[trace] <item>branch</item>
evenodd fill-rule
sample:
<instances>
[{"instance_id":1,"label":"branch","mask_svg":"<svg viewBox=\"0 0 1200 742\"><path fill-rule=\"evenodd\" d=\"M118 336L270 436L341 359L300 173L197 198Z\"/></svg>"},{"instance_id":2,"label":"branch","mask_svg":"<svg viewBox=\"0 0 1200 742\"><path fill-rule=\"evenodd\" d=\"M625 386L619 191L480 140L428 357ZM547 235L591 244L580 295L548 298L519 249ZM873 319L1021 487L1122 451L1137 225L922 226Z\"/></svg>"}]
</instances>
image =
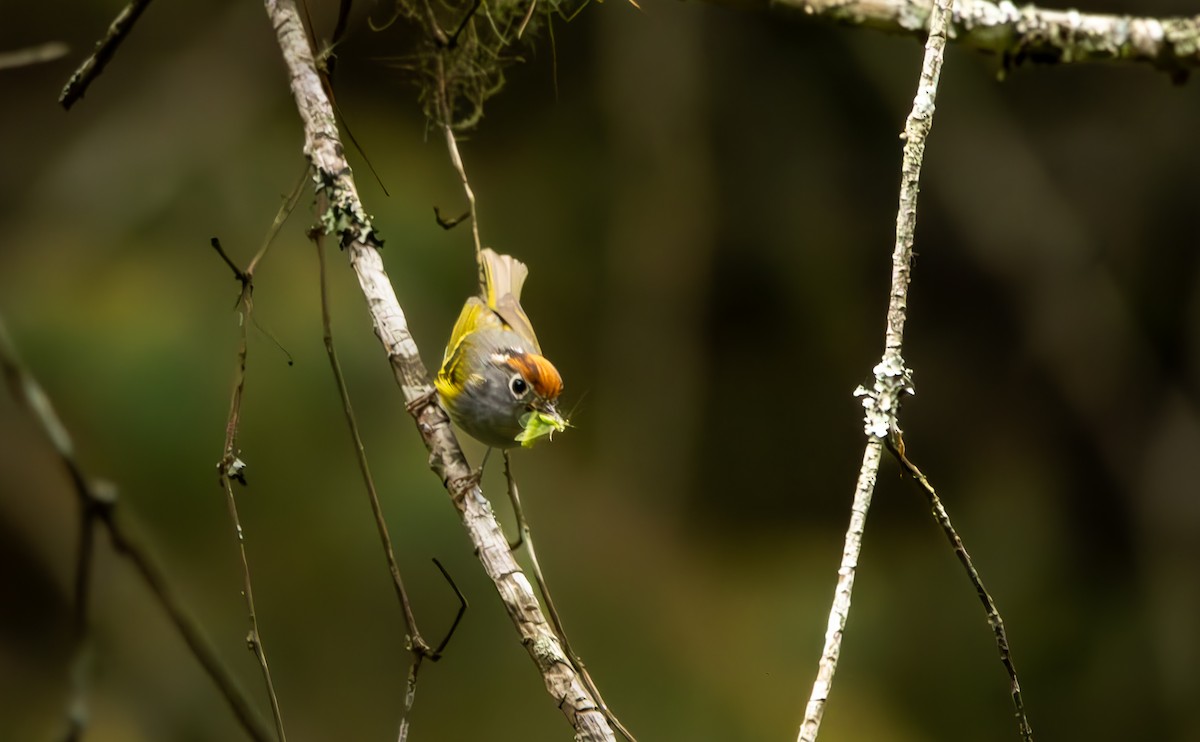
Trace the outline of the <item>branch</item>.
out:
<instances>
[{"instance_id":1,"label":"branch","mask_svg":"<svg viewBox=\"0 0 1200 742\"><path fill-rule=\"evenodd\" d=\"M68 111L78 99L83 97L90 85L102 72L143 12L149 5L152 0L131 0L112 22L105 37L98 42L94 51L71 76L60 94L59 103Z\"/></svg>"},{"instance_id":2,"label":"branch","mask_svg":"<svg viewBox=\"0 0 1200 742\"><path fill-rule=\"evenodd\" d=\"M130 560L145 584L155 597L195 657L211 678L250 737L258 742L269 742L271 735L228 670L221 663L215 650L172 590L163 570L152 555L116 516L116 491L110 486L102 486L87 477L75 456L73 442L39 383L20 362L2 319L0 319L0 366L14 398L23 405L39 425L67 470L84 511L91 514L91 521L104 525L116 552ZM84 606L83 586L76 584L77 612Z\"/></svg>"},{"instance_id":3,"label":"branch","mask_svg":"<svg viewBox=\"0 0 1200 742\"><path fill-rule=\"evenodd\" d=\"M236 479L243 487L246 483L244 475L246 464L240 459L236 444L241 415L241 405L244 394L248 348L247 328L253 318L253 275L256 266L265 254L278 230L290 212L301 190L299 183L291 200L283 203L262 245L246 270L240 270L225 252L217 238L212 238L211 244L242 285L238 301L241 306L239 345L236 356L235 378L225 432L225 440L221 458L217 465L220 484L225 494L227 507L237 542L242 573L242 594L247 610L249 626L246 643L258 662L264 681L279 742L285 742L286 736L279 704L259 627L246 546L245 532L240 521L233 484Z\"/></svg>"},{"instance_id":4,"label":"branch","mask_svg":"<svg viewBox=\"0 0 1200 742\"><path fill-rule=\"evenodd\" d=\"M412 657L407 680L404 707L401 713L398 742L405 742L408 736L409 719L415 699L418 675L424 659L439 660L440 648L437 654L421 636L402 575L394 554L392 543L368 461L334 343L325 259L324 233L314 229L312 235L318 259L322 316L323 340L350 434L359 468L368 497L395 591L400 604L406 629L406 642Z\"/></svg>"},{"instance_id":5,"label":"branch","mask_svg":"<svg viewBox=\"0 0 1200 742\"><path fill-rule=\"evenodd\" d=\"M486 283L484 267L481 254L482 249L478 221L476 200L467 175L457 144L457 138L452 125L452 109L447 88L444 56L440 51L436 61L438 106L442 119L442 124L452 165L458 175L468 202L468 213L471 224L480 289L486 291ZM440 225L446 225L435 210Z\"/></svg>"},{"instance_id":6,"label":"branch","mask_svg":"<svg viewBox=\"0 0 1200 742\"><path fill-rule=\"evenodd\" d=\"M1033 742L1033 733L1025 712L1022 694L1003 621L995 602L986 588L962 540L951 522L949 515L932 485L923 473L906 456L903 438L898 428L895 435L888 438L887 447L908 474L918 483L929 502L934 519L942 529L974 588L984 608L997 645L1000 660L1009 677L1011 695L1019 733L1024 742Z\"/></svg>"},{"instance_id":7,"label":"branch","mask_svg":"<svg viewBox=\"0 0 1200 742\"><path fill-rule=\"evenodd\" d=\"M1006 70L1027 61L1035 63L1128 62L1147 64L1181 81L1189 71L1200 67L1200 16L1160 18L1081 13L1074 10L1055 10L988 0L958 0L950 18L947 31L950 40L971 49L1001 56ZM860 26L923 39L934 0L711 0L722 4L822 18L846 25Z\"/></svg>"},{"instance_id":8,"label":"branch","mask_svg":"<svg viewBox=\"0 0 1200 742\"><path fill-rule=\"evenodd\" d=\"M430 454L430 466L444 484L462 520L486 574L491 579L524 645L541 673L547 689L580 740L614 740L613 734L594 700L583 685L546 620L530 584L511 554L506 540L442 410L383 265L378 249L381 243L359 199L336 127L333 112L316 70L313 56L293 0L265 0L266 11L276 32L305 134L304 152L314 166L316 189L327 197L330 205L320 217L323 230L338 237L359 280L375 329L422 438Z\"/></svg>"},{"instance_id":9,"label":"branch","mask_svg":"<svg viewBox=\"0 0 1200 742\"><path fill-rule=\"evenodd\" d=\"M628 742L637 742L632 734L606 704L598 688L580 657L572 648L561 619L550 592L548 584L541 569L530 528L524 514L516 481L511 472L509 451L505 449L503 453L504 463L504 472L509 496L519 528L518 542L509 548L514 551L522 544L526 547L533 573L552 625L561 642L563 649L588 689L597 701L601 710L610 724L617 729Z\"/></svg>"},{"instance_id":10,"label":"branch","mask_svg":"<svg viewBox=\"0 0 1200 742\"><path fill-rule=\"evenodd\" d=\"M61 42L47 42L42 44L30 47L8 51L0 52L0 70L4 70L39 64L54 61L69 53L69 47Z\"/></svg>"},{"instance_id":11,"label":"branch","mask_svg":"<svg viewBox=\"0 0 1200 742\"><path fill-rule=\"evenodd\" d=\"M913 250L919 180L926 139L931 129L934 105L946 41L947 26L952 0L936 0L935 11L931 18L918 88L903 133L904 145L889 302L886 322L885 347L881 361L874 369L875 383L872 391L859 387L855 395L862 397L865 410L865 431L868 437L858 479L836 587L829 615L824 648L798 737L799 742L815 742L839 658L841 641L846 625L865 523L875 485L884 443L893 430L898 429L896 418L902 395L912 392L910 374L901 355Z\"/></svg>"}]
</instances>

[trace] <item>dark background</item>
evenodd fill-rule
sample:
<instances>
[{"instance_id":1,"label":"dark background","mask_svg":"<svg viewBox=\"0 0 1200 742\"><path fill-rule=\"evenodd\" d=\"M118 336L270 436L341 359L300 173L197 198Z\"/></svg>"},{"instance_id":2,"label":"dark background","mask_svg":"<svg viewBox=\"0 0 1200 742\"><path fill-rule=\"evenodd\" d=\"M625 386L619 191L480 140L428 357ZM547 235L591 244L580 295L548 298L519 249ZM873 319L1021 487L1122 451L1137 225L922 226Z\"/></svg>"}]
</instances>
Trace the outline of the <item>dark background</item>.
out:
<instances>
[{"instance_id":1,"label":"dark background","mask_svg":"<svg viewBox=\"0 0 1200 742\"><path fill-rule=\"evenodd\" d=\"M608 0L544 35L463 143L485 243L530 263L524 304L566 382L573 429L514 461L540 554L571 637L612 705L641 740L792 740L818 660L863 440L855 386L868 381L882 349L903 125L917 81L921 45L875 32L697 4ZM1199 89L1135 65L1022 68L998 84L996 59L950 47L924 173L905 356L919 390L901 415L910 454L939 488L1003 613L1038 738L1197 740L1200 667L1200 322ZM216 478L237 344L236 282L207 244L214 235L245 265L301 170L301 132L269 23L257 4L190 0L152 5L109 69L69 115L54 102L61 84L109 23L120 3L6 4L0 49L62 39L75 51L58 63L1 73L0 311L74 436L88 470L120 485L122 514L141 529L226 661L266 712L258 670L247 650L235 541ZM321 344L316 259L303 230L316 220L307 195L259 270L240 445L251 485L239 494L263 632L291 740L394 739L407 663L400 620ZM870 517L842 659L823 728L822 740L1016 740L1006 680L978 602L917 491L885 460ZM445 562L473 604L444 661L424 669L412 722L415 740L553 740L569 734L476 561L408 417L343 258L331 260L339 350L423 633L436 641L457 605L429 558ZM433 367L475 274L468 229L440 230L431 207L458 214L465 205L440 134L422 118L413 83L391 61L402 33L371 34L360 16L342 52L337 91L342 110L392 193L387 198L353 152L362 198L387 241L383 255L425 361ZM53 739L67 700L76 505L65 474L27 416L0 394L0 739ZM90 740L240 740L237 724L139 581L102 539L95 578ZM1188 2L1080 2L1083 11L1188 13ZM508 528L512 522L494 465L484 484Z\"/></svg>"}]
</instances>

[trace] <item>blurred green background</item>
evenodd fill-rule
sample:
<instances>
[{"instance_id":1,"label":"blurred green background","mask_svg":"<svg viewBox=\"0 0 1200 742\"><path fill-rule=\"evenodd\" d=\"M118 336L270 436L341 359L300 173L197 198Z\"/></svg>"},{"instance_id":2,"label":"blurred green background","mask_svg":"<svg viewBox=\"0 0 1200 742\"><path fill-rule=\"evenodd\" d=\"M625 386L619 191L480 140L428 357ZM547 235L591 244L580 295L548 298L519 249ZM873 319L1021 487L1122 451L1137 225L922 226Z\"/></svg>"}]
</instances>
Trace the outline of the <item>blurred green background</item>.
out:
<instances>
[{"instance_id":1,"label":"blurred green background","mask_svg":"<svg viewBox=\"0 0 1200 742\"><path fill-rule=\"evenodd\" d=\"M463 145L486 243L531 265L524 304L565 380L573 430L514 460L528 514L566 627L609 702L642 740L792 740L815 672L863 440L855 385L867 381L881 351L903 124L916 83L921 45L870 32L698 4L643 0L641 12L618 0L592 5L529 52ZM906 350L918 391L901 416L910 454L939 488L1005 617L1034 728L1041 739L1200 739L1195 703L1200 696L1200 252L1200 90L1137 66L1026 68L997 83L997 60L950 48L926 161ZM108 70L68 115L54 102L62 82L107 26L121 3L6 4L0 49L63 39L74 53L57 63L0 73L6 177L0 183L0 310L71 431L88 470L119 484L122 516L141 530L224 658L266 713L257 667L247 650L235 542L216 477L237 345L236 283L207 243L215 235L244 266L301 170L301 133L270 26L259 4L184 0L152 6ZM394 740L407 663L401 622L322 348L315 252L302 233L315 220L307 195L259 270L240 445L251 485L239 493L263 632L291 740ZM821 740L1016 740L1006 680L978 602L917 491L886 461L868 523L855 600ZM344 259L331 257L337 343L422 631L436 641L458 605L429 558L442 559L472 605L443 662L424 668L412 721L414 740L559 740L569 735L486 579L415 434ZM394 64L403 32L370 33L361 14L342 52L336 90L342 110L392 194L387 198L353 152L362 197L387 241L383 255L425 360L432 367L475 276L468 229L439 229L432 208L458 214L466 206L439 135L421 116L414 86ZM0 740L54 739L67 704L71 581L78 513L67 478L28 417L0 394ZM102 541L95 577L90 740L237 740L242 731L128 565ZM1080 10L1163 14L1195 11L1185 2L1079 2ZM496 465L484 485L510 529ZM330 29L332 8L314 7L320 28Z\"/></svg>"}]
</instances>

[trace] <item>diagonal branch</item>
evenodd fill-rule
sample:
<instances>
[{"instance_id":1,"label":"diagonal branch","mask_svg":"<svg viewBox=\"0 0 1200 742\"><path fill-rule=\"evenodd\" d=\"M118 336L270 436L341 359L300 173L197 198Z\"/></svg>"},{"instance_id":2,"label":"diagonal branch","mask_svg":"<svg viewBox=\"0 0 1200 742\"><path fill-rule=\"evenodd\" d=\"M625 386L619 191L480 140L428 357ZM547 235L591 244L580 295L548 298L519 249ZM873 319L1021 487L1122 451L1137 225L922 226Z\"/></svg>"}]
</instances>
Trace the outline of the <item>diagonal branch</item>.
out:
<instances>
[{"instance_id":1,"label":"diagonal branch","mask_svg":"<svg viewBox=\"0 0 1200 742\"><path fill-rule=\"evenodd\" d=\"M68 472L87 519L88 528L97 523L105 528L115 551L130 561L143 581L159 603L195 657L216 685L249 736L257 742L267 742L271 735L228 669L221 663L216 652L193 617L185 610L164 572L150 552L116 515L117 498L112 486L103 486L88 478L76 458L72 439L58 417L47 395L34 377L21 363L2 319L0 319L0 367L14 397L31 414L50 442ZM86 603L87 584L76 584L76 611L82 611ZM76 577L89 581L90 570L79 568ZM84 620L81 612L76 620Z\"/></svg>"},{"instance_id":2,"label":"diagonal branch","mask_svg":"<svg viewBox=\"0 0 1200 742\"><path fill-rule=\"evenodd\" d=\"M638 742L632 734L606 704L598 688L579 655L572 648L561 619L550 592L548 584L541 569L532 535L521 504L517 483L512 475L509 451L505 450L503 454L504 460L504 472L509 496L519 528L518 545L511 548L514 550L523 544L526 548L534 577L540 592L552 625L561 642L564 651L576 669L585 685L597 701L601 710L611 725L617 729L628 742Z\"/></svg>"},{"instance_id":3,"label":"diagonal branch","mask_svg":"<svg viewBox=\"0 0 1200 742\"><path fill-rule=\"evenodd\" d=\"M579 679L547 621L530 584L510 552L508 544L441 408L379 254L380 240L359 199L335 124L333 112L315 67L314 58L293 0L265 0L266 10L277 36L305 134L304 151L314 167L315 188L328 199L329 206L321 215L321 227L340 241L359 280L374 326L417 427L430 454L430 466L444 484L462 520L486 574L491 579L524 645L542 676L547 689L580 740L614 740L613 734L596 702Z\"/></svg>"},{"instance_id":4,"label":"diagonal branch","mask_svg":"<svg viewBox=\"0 0 1200 742\"><path fill-rule=\"evenodd\" d=\"M325 259L324 234L319 230L313 230L312 235L318 258L324 344L354 447L356 458L370 504L396 594L399 601L406 630L406 641L411 657L404 704L399 725L398 742L405 742L408 736L409 720L415 698L418 675L425 658L436 661L441 655L433 650L420 634L407 590L393 550L392 543L360 433L334 343Z\"/></svg>"},{"instance_id":5,"label":"diagonal branch","mask_svg":"<svg viewBox=\"0 0 1200 742\"><path fill-rule=\"evenodd\" d=\"M69 53L69 47L61 42L47 42L34 46L6 51L0 51L0 70L7 70L54 61Z\"/></svg>"},{"instance_id":6,"label":"diagonal branch","mask_svg":"<svg viewBox=\"0 0 1200 742\"><path fill-rule=\"evenodd\" d=\"M98 77L115 54L120 45L132 30L139 17L150 4L151 0L131 0L111 23L105 37L98 42L94 51L71 76L60 94L59 102L67 111L84 95L92 82Z\"/></svg>"},{"instance_id":7,"label":"diagonal branch","mask_svg":"<svg viewBox=\"0 0 1200 742\"><path fill-rule=\"evenodd\" d=\"M1142 63L1183 80L1189 71L1200 67L1200 16L1157 18L1084 13L988 0L958 0L948 23L948 39L970 49L1001 56L1005 70L1027 61L1037 63L1125 62ZM716 3L826 19L846 25L859 26L923 39L934 5L933 0L709 0Z\"/></svg>"},{"instance_id":8,"label":"diagonal branch","mask_svg":"<svg viewBox=\"0 0 1200 742\"><path fill-rule=\"evenodd\" d=\"M974 588L984 608L997 645L1000 660L1009 677L1011 695L1019 733L1024 742L1032 742L1033 734L1025 711L1023 697L1002 618L994 600L985 586L961 538L954 527L947 511L929 480L906 456L903 438L898 428L893 436L889 436L886 446L907 473L918 483L929 502L933 516L942 529Z\"/></svg>"},{"instance_id":9,"label":"diagonal branch","mask_svg":"<svg viewBox=\"0 0 1200 742\"><path fill-rule=\"evenodd\" d=\"M841 642L850 610L851 598L864 529L885 441L894 429L902 395L911 392L910 372L901 356L916 223L916 206L925 142L931 128L952 0L936 0L935 11L931 18L918 88L903 133L904 145L889 302L887 314L884 352L880 363L874 368L875 381L872 391L859 387L855 395L862 397L865 410L865 429L868 439L857 483L843 554L828 621L824 648L798 737L799 742L815 742L838 662Z\"/></svg>"}]
</instances>

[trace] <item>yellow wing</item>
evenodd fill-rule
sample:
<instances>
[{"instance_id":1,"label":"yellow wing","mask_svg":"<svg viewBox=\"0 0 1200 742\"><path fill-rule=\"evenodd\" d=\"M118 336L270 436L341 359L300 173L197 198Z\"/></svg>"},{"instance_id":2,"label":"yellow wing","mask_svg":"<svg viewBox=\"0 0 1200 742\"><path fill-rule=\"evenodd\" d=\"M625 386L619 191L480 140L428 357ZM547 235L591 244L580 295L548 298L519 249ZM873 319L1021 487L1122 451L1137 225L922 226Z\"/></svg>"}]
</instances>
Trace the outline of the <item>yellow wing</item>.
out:
<instances>
[{"instance_id":1,"label":"yellow wing","mask_svg":"<svg viewBox=\"0 0 1200 742\"><path fill-rule=\"evenodd\" d=\"M467 335L483 326L491 325L497 328L502 327L502 323L495 313L484 304L483 300L478 297L471 297L465 303L457 321L453 328L435 384L440 388L448 383L455 388L460 388L466 380L463 376L466 372L460 363L465 349L463 341Z\"/></svg>"}]
</instances>

